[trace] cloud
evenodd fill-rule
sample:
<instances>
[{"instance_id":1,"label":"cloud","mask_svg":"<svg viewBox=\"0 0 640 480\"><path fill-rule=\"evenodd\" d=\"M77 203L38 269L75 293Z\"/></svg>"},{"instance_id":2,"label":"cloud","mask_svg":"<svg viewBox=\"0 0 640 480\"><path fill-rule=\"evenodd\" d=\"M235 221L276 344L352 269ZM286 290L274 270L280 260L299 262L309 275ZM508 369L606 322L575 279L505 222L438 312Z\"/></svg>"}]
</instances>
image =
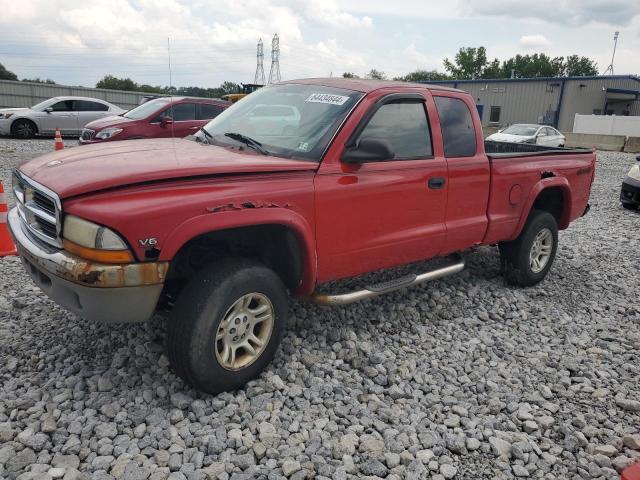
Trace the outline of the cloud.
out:
<instances>
[{"instance_id":1,"label":"cloud","mask_svg":"<svg viewBox=\"0 0 640 480\"><path fill-rule=\"evenodd\" d=\"M551 45L550 41L543 35L538 34L534 35L525 35L520 38L519 42L519 46L524 49L531 50L540 50L548 47Z\"/></svg>"},{"instance_id":2,"label":"cloud","mask_svg":"<svg viewBox=\"0 0 640 480\"><path fill-rule=\"evenodd\" d=\"M547 22L569 24L575 26L579 26L591 23L599 23L617 26L627 26L633 18L640 15L640 2L636 0L538 0L534 1L526 0L510 0L507 4L502 0L466 0L469 11L472 15L499 16L514 18L524 18L541 20Z\"/></svg>"}]
</instances>

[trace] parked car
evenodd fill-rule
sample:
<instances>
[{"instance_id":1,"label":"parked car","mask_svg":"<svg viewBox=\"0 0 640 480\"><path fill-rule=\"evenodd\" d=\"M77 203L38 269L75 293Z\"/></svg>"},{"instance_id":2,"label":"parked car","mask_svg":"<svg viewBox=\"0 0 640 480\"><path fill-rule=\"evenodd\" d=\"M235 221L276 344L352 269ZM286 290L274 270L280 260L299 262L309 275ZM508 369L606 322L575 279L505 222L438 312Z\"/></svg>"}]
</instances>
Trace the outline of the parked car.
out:
<instances>
[{"instance_id":1,"label":"parked car","mask_svg":"<svg viewBox=\"0 0 640 480\"><path fill-rule=\"evenodd\" d=\"M488 136L486 140L492 141L516 143L529 143L551 147L565 147L565 136L553 127L544 125L526 124L513 124L505 129Z\"/></svg>"},{"instance_id":2,"label":"parked car","mask_svg":"<svg viewBox=\"0 0 640 480\"><path fill-rule=\"evenodd\" d=\"M80 144L89 144L107 141L149 138L182 137L195 133L199 128L205 125L232 104L222 100L214 99L183 97L162 97L147 101L137 107L118 116L112 116L88 123L82 131L79 141Z\"/></svg>"},{"instance_id":3,"label":"parked car","mask_svg":"<svg viewBox=\"0 0 640 480\"><path fill-rule=\"evenodd\" d=\"M624 208L632 210L637 210L640 206L640 156L636 157L638 163L632 166L622 184L620 198L621 203Z\"/></svg>"},{"instance_id":4,"label":"parked car","mask_svg":"<svg viewBox=\"0 0 640 480\"><path fill-rule=\"evenodd\" d=\"M58 127L63 135L78 135L86 124L94 120L108 116L118 115L126 111L119 107L103 100L92 98L67 96L69 97L55 97L42 102L30 108L12 108L0 109L0 135L11 135L21 138L32 138L37 135L52 135Z\"/></svg>"},{"instance_id":5,"label":"parked car","mask_svg":"<svg viewBox=\"0 0 640 480\"><path fill-rule=\"evenodd\" d=\"M299 126L300 118L300 113L296 107L287 105L256 105L251 111L247 113L247 118L252 135L270 135L281 136L291 132Z\"/></svg>"},{"instance_id":6,"label":"parked car","mask_svg":"<svg viewBox=\"0 0 640 480\"><path fill-rule=\"evenodd\" d=\"M215 118L191 139L160 139L119 142L118 148L106 145L51 153L22 164L15 173L16 207L8 214L8 223L25 266L35 283L57 303L91 320L106 322L138 322L147 320L157 308L168 311L167 356L178 375L208 393L236 389L259 374L274 356L287 322L289 293L325 305L343 305L460 272L465 267L461 252L478 245L499 245L501 269L508 283L520 286L535 285L547 276L557 252L559 231L587 212L597 155L591 150L550 150L530 145L517 154L485 152L481 125L472 96L460 90L415 84L331 78L282 82L256 91ZM420 272L347 292L327 291L327 282L439 256L441 264ZM299 126L285 135L259 134L251 138L250 112L258 105L293 106L300 114Z\"/></svg>"}]
</instances>

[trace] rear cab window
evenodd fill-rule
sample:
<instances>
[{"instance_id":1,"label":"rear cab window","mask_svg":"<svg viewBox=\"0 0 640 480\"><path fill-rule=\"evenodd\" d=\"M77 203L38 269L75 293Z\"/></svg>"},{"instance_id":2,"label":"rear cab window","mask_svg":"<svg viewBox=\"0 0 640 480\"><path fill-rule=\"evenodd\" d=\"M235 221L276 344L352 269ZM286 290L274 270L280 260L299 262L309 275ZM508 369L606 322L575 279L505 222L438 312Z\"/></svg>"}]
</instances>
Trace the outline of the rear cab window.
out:
<instances>
[{"instance_id":1,"label":"rear cab window","mask_svg":"<svg viewBox=\"0 0 640 480\"><path fill-rule=\"evenodd\" d=\"M438 113L443 139L445 157L470 157L476 155L476 139L475 128L471 114L467 105L462 99L454 97L434 96L435 103Z\"/></svg>"}]
</instances>

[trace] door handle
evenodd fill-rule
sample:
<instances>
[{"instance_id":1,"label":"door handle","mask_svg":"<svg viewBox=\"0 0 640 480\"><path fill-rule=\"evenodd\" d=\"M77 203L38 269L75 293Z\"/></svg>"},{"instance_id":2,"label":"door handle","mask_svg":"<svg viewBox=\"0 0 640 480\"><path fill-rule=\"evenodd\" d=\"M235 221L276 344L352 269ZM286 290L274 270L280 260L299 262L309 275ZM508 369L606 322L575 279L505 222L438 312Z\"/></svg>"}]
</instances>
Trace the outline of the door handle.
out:
<instances>
[{"instance_id":1,"label":"door handle","mask_svg":"<svg viewBox=\"0 0 640 480\"><path fill-rule=\"evenodd\" d=\"M428 187L431 189L440 189L444 188L445 184L445 178L441 177L433 177L428 180Z\"/></svg>"}]
</instances>

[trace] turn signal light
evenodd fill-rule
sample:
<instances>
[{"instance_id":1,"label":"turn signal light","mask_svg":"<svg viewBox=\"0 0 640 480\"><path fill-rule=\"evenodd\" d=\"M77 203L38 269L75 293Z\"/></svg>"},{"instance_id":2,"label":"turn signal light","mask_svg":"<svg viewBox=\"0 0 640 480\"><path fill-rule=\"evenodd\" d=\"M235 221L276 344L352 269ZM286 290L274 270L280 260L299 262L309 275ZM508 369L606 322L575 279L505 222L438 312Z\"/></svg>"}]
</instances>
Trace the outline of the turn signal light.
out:
<instances>
[{"instance_id":1,"label":"turn signal light","mask_svg":"<svg viewBox=\"0 0 640 480\"><path fill-rule=\"evenodd\" d=\"M119 263L131 263L135 260L132 254L129 250L107 250L93 249L82 246L65 239L63 241L63 248L67 251L82 258L100 263L106 263L110 264Z\"/></svg>"}]
</instances>

